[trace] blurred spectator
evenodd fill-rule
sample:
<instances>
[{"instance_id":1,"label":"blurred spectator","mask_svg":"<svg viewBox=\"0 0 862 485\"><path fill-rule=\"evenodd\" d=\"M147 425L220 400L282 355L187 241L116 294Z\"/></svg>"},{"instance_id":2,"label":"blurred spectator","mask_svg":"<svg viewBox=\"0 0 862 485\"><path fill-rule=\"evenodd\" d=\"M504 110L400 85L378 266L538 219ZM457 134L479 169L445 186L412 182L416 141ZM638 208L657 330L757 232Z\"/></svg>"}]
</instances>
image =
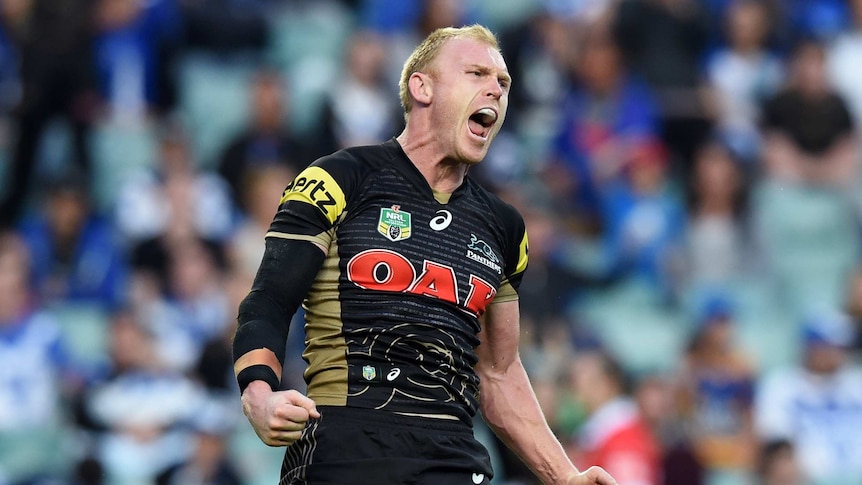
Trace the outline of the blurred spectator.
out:
<instances>
[{"instance_id":1,"label":"blurred spectator","mask_svg":"<svg viewBox=\"0 0 862 485\"><path fill-rule=\"evenodd\" d=\"M609 356L601 351L595 350L579 353L572 362L572 376L575 395L590 416L578 433L578 446L573 459L578 466L594 465L601 466L611 473L620 485L647 485L660 483L660 449L655 437L640 415L636 405L626 394L626 377L622 368Z\"/></svg>"},{"instance_id":2,"label":"blurred spectator","mask_svg":"<svg viewBox=\"0 0 862 485\"><path fill-rule=\"evenodd\" d=\"M20 232L32 255L32 280L41 304L58 305L93 305L105 311L124 302L128 271L125 256L114 229L107 220L94 212L89 196L88 185L80 174L68 173L59 176L44 187L40 213L24 218Z\"/></svg>"},{"instance_id":3,"label":"blurred spectator","mask_svg":"<svg viewBox=\"0 0 862 485\"><path fill-rule=\"evenodd\" d=\"M847 103L854 120L854 125L858 127L862 120L862 0L849 0L851 25L847 30L842 32L830 46L827 53L827 66L830 79L841 96Z\"/></svg>"},{"instance_id":4,"label":"blurred spectator","mask_svg":"<svg viewBox=\"0 0 862 485\"><path fill-rule=\"evenodd\" d=\"M510 74L519 81L513 83L510 89L506 122L503 129L545 138L551 135L549 127L556 127L563 112L558 107L565 93L567 70L574 52L573 31L565 19L554 15L547 9L501 34L500 40Z\"/></svg>"},{"instance_id":5,"label":"blurred spectator","mask_svg":"<svg viewBox=\"0 0 862 485\"><path fill-rule=\"evenodd\" d=\"M243 205L246 209L245 218L242 219L228 242L228 261L231 268L239 273L254 277L262 259L265 245L263 239L271 224L281 196L286 187L295 177L296 173L289 168L279 165L249 167L243 179L243 188L241 192L244 196Z\"/></svg>"},{"instance_id":6,"label":"blurred spectator","mask_svg":"<svg viewBox=\"0 0 862 485\"><path fill-rule=\"evenodd\" d=\"M396 135L402 124L400 117L402 112L399 105L393 103L393 98L385 77L384 64L386 55L384 39L376 34L368 31L356 33L348 43L347 52L343 67L344 72L338 84L330 94L324 106L324 119L321 137L327 153L349 146L376 144Z\"/></svg>"},{"instance_id":7,"label":"blurred spectator","mask_svg":"<svg viewBox=\"0 0 862 485\"><path fill-rule=\"evenodd\" d=\"M565 20L577 28L602 24L607 24L611 19L618 2L617 0L541 0L541 4L548 13L554 16Z\"/></svg>"},{"instance_id":8,"label":"blurred spectator","mask_svg":"<svg viewBox=\"0 0 862 485\"><path fill-rule=\"evenodd\" d=\"M247 275L236 272L231 272L226 276L224 285L228 306L232 311L225 314L224 331L209 340L203 349L193 369L193 377L203 384L208 394L212 397L226 397L233 403L238 389L233 370L232 341L236 326L236 314L233 310L238 308L241 301L248 293L251 287L254 275ZM288 378L292 377L297 381L302 381L302 372L303 366L297 373L285 372L283 377ZM295 354L287 353L287 360L302 360L299 356ZM301 328L298 333L302 333L304 339L304 332ZM299 390L303 387L291 387Z\"/></svg>"},{"instance_id":9,"label":"blurred spectator","mask_svg":"<svg viewBox=\"0 0 862 485\"><path fill-rule=\"evenodd\" d=\"M196 412L190 423L194 436L194 449L188 459L169 468L156 478L154 485L243 485L238 472L229 460L228 451L228 439L236 421L236 413L231 413L232 409L227 409L218 401L208 401Z\"/></svg>"},{"instance_id":10,"label":"blurred spectator","mask_svg":"<svg viewBox=\"0 0 862 485\"><path fill-rule=\"evenodd\" d=\"M701 66L708 39L708 27L703 6L699 0L624 0L619 4L614 30L628 64L633 68L634 72L643 76L657 97L660 112L662 138L669 149L676 171L684 180L695 150L710 133L712 121L711 108L707 98Z\"/></svg>"},{"instance_id":11,"label":"blurred spectator","mask_svg":"<svg viewBox=\"0 0 862 485\"><path fill-rule=\"evenodd\" d=\"M29 194L31 179L37 168L37 155L46 127L54 118L59 117L66 121L72 136L71 159L85 173L89 173L91 158L88 137L96 106L92 52L90 48L93 36L92 23L94 2L90 0L33 0L3 2L2 19L4 30L11 40L18 57L21 88L21 98L15 109L17 138L6 180L7 191L0 205L0 226L7 226L15 223L23 210Z\"/></svg>"},{"instance_id":12,"label":"blurred spectator","mask_svg":"<svg viewBox=\"0 0 862 485\"><path fill-rule=\"evenodd\" d=\"M225 323L221 332L208 340L191 370L193 378L202 385L206 393L206 400L195 413L189 424L193 435L193 451L188 459L168 469L157 478L156 485L231 485L245 483L241 481L229 450L230 442L242 412L236 401L238 390L233 371L233 359L231 346L236 324L235 310L224 314ZM253 277L231 272L222 284L228 301L228 308L236 309L249 290ZM302 381L302 368L293 363L300 358L301 351L292 351L288 354L284 375L285 379L292 379L291 385L295 386L297 381ZM303 338L304 332L291 328Z\"/></svg>"},{"instance_id":13,"label":"blurred spectator","mask_svg":"<svg viewBox=\"0 0 862 485\"><path fill-rule=\"evenodd\" d=\"M676 386L667 375L660 374L651 374L640 379L635 390L635 397L641 417L658 441L661 452L661 484L668 485L684 484L689 485L702 485L705 481L703 466L692 448L687 425L680 417L681 411L675 390Z\"/></svg>"},{"instance_id":14,"label":"blurred spectator","mask_svg":"<svg viewBox=\"0 0 862 485\"><path fill-rule=\"evenodd\" d=\"M679 268L681 264L677 256L683 240L685 219L683 207L673 193L667 175L668 155L661 145L653 143L641 146L627 163L625 170L625 180L615 184L609 189L604 208L604 219L607 225L604 237L604 246L611 272L632 277L645 282L661 296L671 299L676 291Z\"/></svg>"},{"instance_id":15,"label":"blurred spectator","mask_svg":"<svg viewBox=\"0 0 862 485\"><path fill-rule=\"evenodd\" d=\"M787 45L791 45L801 38L813 38L823 42L829 42L848 27L850 15L847 0L783 0L777 2L781 10L777 16L783 23L781 27L781 41Z\"/></svg>"},{"instance_id":16,"label":"blurred spectator","mask_svg":"<svg viewBox=\"0 0 862 485\"><path fill-rule=\"evenodd\" d=\"M363 28L367 28L385 35L406 29L408 25L415 23L417 18L421 15L424 0L356 0L360 4L358 8L358 15Z\"/></svg>"},{"instance_id":17,"label":"blurred spectator","mask_svg":"<svg viewBox=\"0 0 862 485\"><path fill-rule=\"evenodd\" d=\"M116 223L122 234L133 243L159 237L177 241L197 236L215 240L222 240L229 235L234 219L234 210L226 184L217 174L197 169L187 136L182 127L172 122L166 122L161 128L158 157L152 170L143 170L130 177L120 189L115 208Z\"/></svg>"},{"instance_id":18,"label":"blurred spectator","mask_svg":"<svg viewBox=\"0 0 862 485\"><path fill-rule=\"evenodd\" d=\"M190 48L207 50L219 54L254 52L260 52L266 47L270 33L270 25L267 21L268 7L270 2L258 0L231 1L227 0L190 0L181 2L182 14L185 21L185 45Z\"/></svg>"},{"instance_id":19,"label":"blurred spectator","mask_svg":"<svg viewBox=\"0 0 862 485\"><path fill-rule=\"evenodd\" d=\"M760 448L757 467L758 480L755 485L802 485L804 480L795 456L795 451L792 443L784 439L779 439L766 442Z\"/></svg>"},{"instance_id":20,"label":"blurred spectator","mask_svg":"<svg viewBox=\"0 0 862 485\"><path fill-rule=\"evenodd\" d=\"M734 310L730 301L724 296L712 296L707 299L698 316L698 326L690 342L678 378L679 387L678 393L685 419L690 422L693 446L703 466L714 474L744 475L753 465L755 443L752 422L753 392L755 372L749 360L740 350L734 339Z\"/></svg>"},{"instance_id":21,"label":"blurred spectator","mask_svg":"<svg viewBox=\"0 0 862 485\"><path fill-rule=\"evenodd\" d=\"M845 101L829 86L825 68L825 56L823 44L812 40L806 40L799 43L793 53L789 83L785 89L768 100L763 110L764 148L763 157L769 174L776 179L806 184L845 187L857 181L859 151L854 124Z\"/></svg>"},{"instance_id":22,"label":"blurred spectator","mask_svg":"<svg viewBox=\"0 0 862 485\"><path fill-rule=\"evenodd\" d=\"M50 460L40 448L57 438L63 424L62 394L74 372L62 343L60 329L51 317L36 307L28 286L30 257L24 244L15 236L5 232L0 237L0 479L11 481L3 483L34 483L39 478L47 478L56 472L56 461L65 451L56 446L51 452L54 456Z\"/></svg>"},{"instance_id":23,"label":"blurred spectator","mask_svg":"<svg viewBox=\"0 0 862 485\"><path fill-rule=\"evenodd\" d=\"M140 123L152 110L170 108L173 100L174 90L170 74L170 65L179 43L181 34L181 20L179 8L175 0L157 0L145 2L130 0L98 0L95 21L97 32L94 48L100 85L100 91L108 110L108 114L116 123Z\"/></svg>"},{"instance_id":24,"label":"blurred spectator","mask_svg":"<svg viewBox=\"0 0 862 485\"><path fill-rule=\"evenodd\" d=\"M655 107L647 87L628 75L622 62L620 51L608 33L599 27L590 29L585 35L577 63L572 66L574 79L560 109L561 119L552 155L554 161L546 178L555 196L574 205L573 209L588 219L597 217L606 198L608 186L621 179L624 166L644 144L655 138L657 132Z\"/></svg>"},{"instance_id":25,"label":"blurred spectator","mask_svg":"<svg viewBox=\"0 0 862 485\"><path fill-rule=\"evenodd\" d=\"M261 70L254 75L249 94L250 124L230 142L221 157L218 168L218 173L230 186L235 205L242 208L246 213L251 213L255 209L245 204L255 195L247 193L248 175L255 169L276 165L282 167L295 175L311 161L307 148L303 143L291 133L287 121L287 113L290 108L289 94L284 88L284 81L278 72L267 70Z\"/></svg>"},{"instance_id":26,"label":"blurred spectator","mask_svg":"<svg viewBox=\"0 0 862 485\"><path fill-rule=\"evenodd\" d=\"M5 123L9 114L19 100L21 90L19 75L18 54L9 33L9 26L21 22L23 17L27 14L28 2L18 1L7 1L0 5L0 119ZM3 150L7 148L4 143Z\"/></svg>"},{"instance_id":27,"label":"blurred spectator","mask_svg":"<svg viewBox=\"0 0 862 485\"><path fill-rule=\"evenodd\" d=\"M755 421L757 431L763 440L787 439L794 445L801 468L807 477L818 483L857 483L862 481L862 436L858 431L862 426L862 367L848 359L848 347L853 341L853 326L842 313L820 313L806 320L803 331L803 353L801 367L777 370L769 374L759 386L756 398Z\"/></svg>"},{"instance_id":28,"label":"blurred spectator","mask_svg":"<svg viewBox=\"0 0 862 485\"><path fill-rule=\"evenodd\" d=\"M110 346L113 369L112 376L88 393L86 407L92 421L102 428L96 439L95 456L102 465L109 483L152 483L156 476L171 466L187 459L193 448L190 434L183 426L189 419L201 410L203 394L197 385L179 373L165 369L154 347L153 336L136 319L132 312L116 313L111 324Z\"/></svg>"},{"instance_id":29,"label":"blurred spectator","mask_svg":"<svg viewBox=\"0 0 862 485\"><path fill-rule=\"evenodd\" d=\"M370 25L370 29L384 34L386 38L387 53L385 71L389 86L397 87L403 65L415 46L430 33L438 28L453 26L461 26L470 23L468 3L458 0L369 0L368 20L378 20ZM391 18L396 22L388 20L381 22L383 18Z\"/></svg>"},{"instance_id":30,"label":"blurred spectator","mask_svg":"<svg viewBox=\"0 0 862 485\"><path fill-rule=\"evenodd\" d=\"M717 129L722 140L732 148L743 160L752 162L757 159L760 146L760 136L757 124L760 118L759 110L764 100L778 91L783 75L783 68L779 58L767 50L766 43L770 28L769 7L761 0L732 0L727 11L726 26L728 33L728 44L713 54L706 69L706 73L716 95L715 105L717 110Z\"/></svg>"},{"instance_id":31,"label":"blurred spectator","mask_svg":"<svg viewBox=\"0 0 862 485\"><path fill-rule=\"evenodd\" d=\"M522 296L521 309L521 324L526 328L533 328L534 334L525 336L524 343L535 340L541 342L547 330L555 328L576 296L579 289L578 284L584 281L567 267L564 254L567 246L571 244L565 232L550 210L528 205L519 207L524 217L530 240L530 262L532 271L524 276L520 290ZM570 345L567 339L564 344Z\"/></svg>"},{"instance_id":32,"label":"blurred spectator","mask_svg":"<svg viewBox=\"0 0 862 485\"><path fill-rule=\"evenodd\" d=\"M207 342L222 335L229 320L228 316L236 312L228 309L224 283L225 258L221 248L200 240L188 240L182 244L171 247L167 255L167 287L165 293L151 301L142 303L139 308L143 322L153 334L157 355L167 367L187 372L197 361Z\"/></svg>"},{"instance_id":33,"label":"blurred spectator","mask_svg":"<svg viewBox=\"0 0 862 485\"><path fill-rule=\"evenodd\" d=\"M154 170L143 170L130 177L120 191L115 208L116 225L129 244L132 270L129 292L134 305L158 304L171 290L170 266L186 245L206 245L218 255L223 251L222 245L233 229L235 213L227 184L215 173L196 169L191 158L189 143L183 131L175 125L168 123L163 126L160 136L160 153ZM195 356L184 356L191 361Z\"/></svg>"},{"instance_id":34,"label":"blurred spectator","mask_svg":"<svg viewBox=\"0 0 862 485\"><path fill-rule=\"evenodd\" d=\"M758 478L757 485L802 485L804 480L796 459L793 443L783 439L779 439L765 442L761 447L758 458L757 471Z\"/></svg>"},{"instance_id":35,"label":"blurred spectator","mask_svg":"<svg viewBox=\"0 0 862 485\"><path fill-rule=\"evenodd\" d=\"M690 201L686 239L687 252L686 277L688 288L695 289L705 287L727 288L749 268L751 245L745 204L747 199L741 170L729 149L720 142L712 141L701 147L697 153L690 185Z\"/></svg>"}]
</instances>

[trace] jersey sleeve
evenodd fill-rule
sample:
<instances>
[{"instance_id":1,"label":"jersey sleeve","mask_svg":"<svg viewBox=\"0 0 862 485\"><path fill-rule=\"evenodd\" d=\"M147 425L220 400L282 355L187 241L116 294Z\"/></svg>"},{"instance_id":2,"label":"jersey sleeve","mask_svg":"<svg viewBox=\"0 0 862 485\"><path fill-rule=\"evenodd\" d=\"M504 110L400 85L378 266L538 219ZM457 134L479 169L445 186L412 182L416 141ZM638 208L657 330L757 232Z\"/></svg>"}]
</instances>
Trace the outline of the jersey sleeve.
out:
<instances>
[{"instance_id":1,"label":"jersey sleeve","mask_svg":"<svg viewBox=\"0 0 862 485\"><path fill-rule=\"evenodd\" d=\"M518 299L518 292L522 278L528 264L528 239L525 224L520 214L512 206L506 205L503 214L503 222L505 230L506 246L504 273L504 278L493 302L504 302Z\"/></svg>"},{"instance_id":2,"label":"jersey sleeve","mask_svg":"<svg viewBox=\"0 0 862 485\"><path fill-rule=\"evenodd\" d=\"M332 230L345 212L350 195L358 184L359 174L359 162L347 153L342 151L316 161L301 172L285 189L279 203L278 209L266 237L310 241L328 248L331 241Z\"/></svg>"}]
</instances>

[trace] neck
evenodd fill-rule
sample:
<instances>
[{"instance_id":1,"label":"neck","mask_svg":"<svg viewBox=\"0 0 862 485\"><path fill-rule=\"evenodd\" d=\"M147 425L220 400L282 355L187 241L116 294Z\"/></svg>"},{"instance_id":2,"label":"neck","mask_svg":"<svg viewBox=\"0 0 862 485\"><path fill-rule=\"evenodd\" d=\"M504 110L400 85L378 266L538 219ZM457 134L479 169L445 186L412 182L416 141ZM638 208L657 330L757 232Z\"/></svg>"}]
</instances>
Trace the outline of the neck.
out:
<instances>
[{"instance_id":1,"label":"neck","mask_svg":"<svg viewBox=\"0 0 862 485\"><path fill-rule=\"evenodd\" d=\"M446 155L439 143L433 136L433 129L421 130L410 127L410 122L407 127L396 139L408 157L420 172L433 190L444 193L452 193L462 184L467 172L469 165L453 159Z\"/></svg>"}]
</instances>

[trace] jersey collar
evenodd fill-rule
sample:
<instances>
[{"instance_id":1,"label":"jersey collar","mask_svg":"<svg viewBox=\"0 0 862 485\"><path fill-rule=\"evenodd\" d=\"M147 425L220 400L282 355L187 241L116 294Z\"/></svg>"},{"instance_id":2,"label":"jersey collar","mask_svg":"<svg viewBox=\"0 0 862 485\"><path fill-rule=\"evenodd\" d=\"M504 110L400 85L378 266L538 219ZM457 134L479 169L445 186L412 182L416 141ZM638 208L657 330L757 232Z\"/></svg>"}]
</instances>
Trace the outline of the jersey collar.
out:
<instances>
[{"instance_id":1,"label":"jersey collar","mask_svg":"<svg viewBox=\"0 0 862 485\"><path fill-rule=\"evenodd\" d=\"M436 200L432 189L425 178L415 165L406 154L401 146L394 137L382 144L391 154L391 158L396 169L400 172L425 196L432 200ZM470 183L468 174L462 183L450 196L449 203L455 200L466 190Z\"/></svg>"}]
</instances>

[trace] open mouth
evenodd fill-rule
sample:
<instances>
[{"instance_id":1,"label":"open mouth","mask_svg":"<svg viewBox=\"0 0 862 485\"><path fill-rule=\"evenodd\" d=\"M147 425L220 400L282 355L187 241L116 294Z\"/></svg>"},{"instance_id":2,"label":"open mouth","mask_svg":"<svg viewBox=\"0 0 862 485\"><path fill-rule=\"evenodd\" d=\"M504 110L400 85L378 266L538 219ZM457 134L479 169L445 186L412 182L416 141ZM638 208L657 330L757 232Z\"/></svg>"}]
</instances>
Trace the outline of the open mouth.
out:
<instances>
[{"instance_id":1,"label":"open mouth","mask_svg":"<svg viewBox=\"0 0 862 485\"><path fill-rule=\"evenodd\" d=\"M481 138L486 139L490 133L491 129L497 120L498 116L497 112L494 109L485 107L477 111L470 116L468 120L468 127L471 133Z\"/></svg>"}]
</instances>

